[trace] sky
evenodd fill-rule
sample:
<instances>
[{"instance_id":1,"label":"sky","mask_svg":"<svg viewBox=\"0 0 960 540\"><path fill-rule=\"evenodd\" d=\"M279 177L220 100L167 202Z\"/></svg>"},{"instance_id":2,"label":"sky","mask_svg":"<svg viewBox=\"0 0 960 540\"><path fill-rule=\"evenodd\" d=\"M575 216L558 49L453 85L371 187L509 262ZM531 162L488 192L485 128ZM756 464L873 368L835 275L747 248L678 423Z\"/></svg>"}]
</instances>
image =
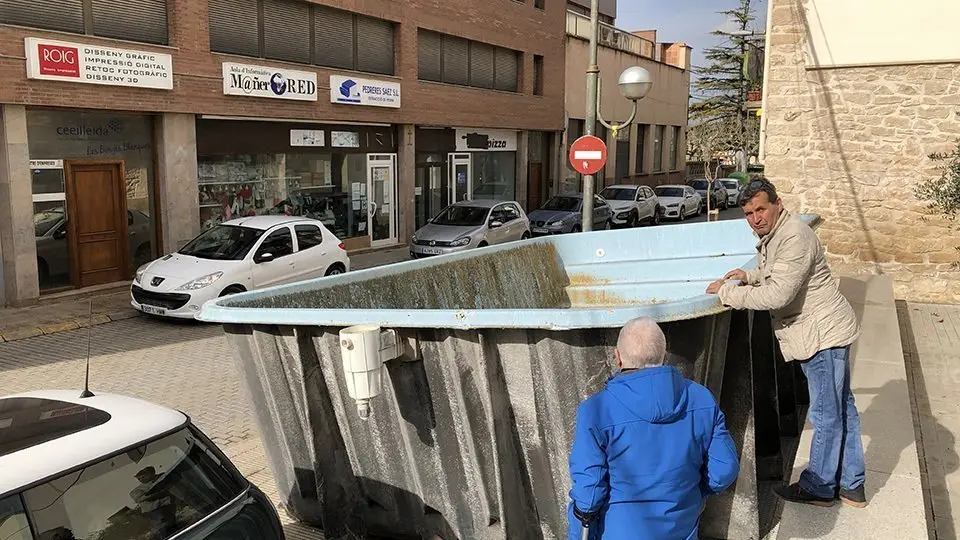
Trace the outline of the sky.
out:
<instances>
[{"instance_id":1,"label":"sky","mask_svg":"<svg viewBox=\"0 0 960 540\"><path fill-rule=\"evenodd\" d=\"M627 31L657 29L657 42L684 42L693 48L692 55L692 64L697 67L704 64L703 54L705 49L716 44L720 38L710 35L711 31L718 29L730 30L735 29L718 11L735 8L740 4L737 0L618 0L617 27ZM767 8L767 0L754 0L752 7L756 19L753 24L755 30L764 30Z\"/></svg>"}]
</instances>

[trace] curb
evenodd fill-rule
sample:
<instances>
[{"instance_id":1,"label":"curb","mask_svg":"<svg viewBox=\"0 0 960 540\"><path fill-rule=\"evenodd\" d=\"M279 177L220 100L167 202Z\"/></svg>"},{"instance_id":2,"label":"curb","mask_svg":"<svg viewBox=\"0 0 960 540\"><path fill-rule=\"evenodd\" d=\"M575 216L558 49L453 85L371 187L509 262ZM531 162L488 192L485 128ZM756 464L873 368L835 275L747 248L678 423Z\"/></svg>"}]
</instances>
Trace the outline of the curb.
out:
<instances>
[{"instance_id":1,"label":"curb","mask_svg":"<svg viewBox=\"0 0 960 540\"><path fill-rule=\"evenodd\" d=\"M96 313L89 317L76 318L61 322L40 326L15 328L3 331L0 335L0 342L10 342L84 328L138 317L139 313L131 308L118 311L106 313Z\"/></svg>"}]
</instances>

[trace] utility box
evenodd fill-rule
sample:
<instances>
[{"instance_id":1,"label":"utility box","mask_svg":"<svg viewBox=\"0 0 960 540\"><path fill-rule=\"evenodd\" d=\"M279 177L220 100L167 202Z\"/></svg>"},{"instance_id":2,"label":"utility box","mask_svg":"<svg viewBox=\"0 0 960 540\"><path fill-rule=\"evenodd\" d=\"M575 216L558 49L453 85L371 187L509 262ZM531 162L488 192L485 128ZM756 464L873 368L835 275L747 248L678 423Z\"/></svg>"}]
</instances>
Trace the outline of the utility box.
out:
<instances>
[{"instance_id":1,"label":"utility box","mask_svg":"<svg viewBox=\"0 0 960 540\"><path fill-rule=\"evenodd\" d=\"M445 539L546 539L567 537L568 461L577 404L600 389L615 368L613 353L620 327L635 316L648 315L659 321L668 339L668 361L717 395L741 454L742 475L730 492L711 500L702 521L701 536L719 538L759 538L763 498L758 496L759 481L782 469L780 442L784 415L795 414L791 372L778 362L768 315L725 310L704 288L733 268L755 266L755 240L745 220L572 234L518 242L235 295L205 305L200 318L222 323L257 418L268 460L289 514L332 535L348 531L380 534L398 538L439 536Z\"/></svg>"}]
</instances>

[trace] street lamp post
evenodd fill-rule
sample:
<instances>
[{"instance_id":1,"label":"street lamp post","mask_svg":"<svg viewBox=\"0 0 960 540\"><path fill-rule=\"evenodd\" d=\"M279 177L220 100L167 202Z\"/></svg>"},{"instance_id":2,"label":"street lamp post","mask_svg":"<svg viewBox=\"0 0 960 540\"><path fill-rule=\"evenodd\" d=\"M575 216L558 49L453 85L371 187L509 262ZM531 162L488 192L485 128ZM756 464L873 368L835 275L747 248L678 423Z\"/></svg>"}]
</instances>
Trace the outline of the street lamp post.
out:
<instances>
[{"instance_id":1,"label":"street lamp post","mask_svg":"<svg viewBox=\"0 0 960 540\"><path fill-rule=\"evenodd\" d=\"M600 88L599 67L597 62L599 30L599 0L591 0L591 29L589 45L589 59L586 73L587 77L585 135L594 135L597 121L611 130L615 138L618 130L630 125L636 117L637 109L637 101L646 96L652 86L652 78L647 70L636 66L628 68L621 73L618 83L621 94L633 102L633 109L630 118L622 124L610 124L603 120L600 110ZM586 232L593 230L594 196L595 188L594 175L590 174L583 177L582 231Z\"/></svg>"}]
</instances>

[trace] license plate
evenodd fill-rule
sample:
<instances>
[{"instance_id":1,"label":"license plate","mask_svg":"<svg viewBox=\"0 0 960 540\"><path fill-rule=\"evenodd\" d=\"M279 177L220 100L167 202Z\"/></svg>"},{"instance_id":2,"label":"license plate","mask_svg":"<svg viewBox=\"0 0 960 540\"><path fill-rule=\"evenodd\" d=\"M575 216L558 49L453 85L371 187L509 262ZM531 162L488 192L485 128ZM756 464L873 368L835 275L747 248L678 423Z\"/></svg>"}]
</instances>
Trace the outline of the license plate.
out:
<instances>
[{"instance_id":1,"label":"license plate","mask_svg":"<svg viewBox=\"0 0 960 540\"><path fill-rule=\"evenodd\" d=\"M443 253L442 249L436 248L421 248L421 252L425 254L432 255L438 255Z\"/></svg>"},{"instance_id":2,"label":"license plate","mask_svg":"<svg viewBox=\"0 0 960 540\"><path fill-rule=\"evenodd\" d=\"M547 233L547 229L543 228L533 228L532 231L533 233L538 234L545 234Z\"/></svg>"},{"instance_id":3,"label":"license plate","mask_svg":"<svg viewBox=\"0 0 960 540\"><path fill-rule=\"evenodd\" d=\"M141 304L141 309L144 313L154 315L166 315L167 311L166 309L152 306L148 305Z\"/></svg>"}]
</instances>

